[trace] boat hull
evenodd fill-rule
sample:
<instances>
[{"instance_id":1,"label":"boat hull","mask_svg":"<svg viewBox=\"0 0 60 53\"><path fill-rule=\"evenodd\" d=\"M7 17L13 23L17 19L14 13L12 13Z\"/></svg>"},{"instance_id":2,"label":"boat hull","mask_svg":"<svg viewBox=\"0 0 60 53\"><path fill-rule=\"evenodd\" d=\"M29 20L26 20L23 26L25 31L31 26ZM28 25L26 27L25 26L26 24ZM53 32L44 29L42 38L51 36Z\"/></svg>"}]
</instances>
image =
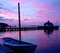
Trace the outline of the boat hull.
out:
<instances>
[{"instance_id":1,"label":"boat hull","mask_svg":"<svg viewBox=\"0 0 60 53\"><path fill-rule=\"evenodd\" d=\"M36 45L34 44L21 41L21 42L17 40L10 38L9 42L10 41L17 41L18 44L15 43L11 44L13 43L8 43L4 40L8 38L3 39L5 38L2 39L2 40L5 46L6 46L12 49L14 52L15 53L19 52L20 53L35 53L36 47Z\"/></svg>"}]
</instances>

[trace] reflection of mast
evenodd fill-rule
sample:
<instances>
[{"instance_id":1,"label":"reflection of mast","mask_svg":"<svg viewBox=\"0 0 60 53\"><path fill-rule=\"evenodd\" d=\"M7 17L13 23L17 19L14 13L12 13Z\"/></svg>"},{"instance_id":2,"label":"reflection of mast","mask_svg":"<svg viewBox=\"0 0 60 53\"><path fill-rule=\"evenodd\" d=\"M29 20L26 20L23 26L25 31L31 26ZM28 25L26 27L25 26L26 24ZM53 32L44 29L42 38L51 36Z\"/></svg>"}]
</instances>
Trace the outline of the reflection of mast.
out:
<instances>
[{"instance_id":1,"label":"reflection of mast","mask_svg":"<svg viewBox=\"0 0 60 53\"><path fill-rule=\"evenodd\" d=\"M58 27L58 16L57 18L57 23L56 21Z\"/></svg>"},{"instance_id":2,"label":"reflection of mast","mask_svg":"<svg viewBox=\"0 0 60 53\"><path fill-rule=\"evenodd\" d=\"M19 38L21 44L21 25L20 14L20 3L18 3L18 16L19 20L18 18L19 22Z\"/></svg>"}]
</instances>

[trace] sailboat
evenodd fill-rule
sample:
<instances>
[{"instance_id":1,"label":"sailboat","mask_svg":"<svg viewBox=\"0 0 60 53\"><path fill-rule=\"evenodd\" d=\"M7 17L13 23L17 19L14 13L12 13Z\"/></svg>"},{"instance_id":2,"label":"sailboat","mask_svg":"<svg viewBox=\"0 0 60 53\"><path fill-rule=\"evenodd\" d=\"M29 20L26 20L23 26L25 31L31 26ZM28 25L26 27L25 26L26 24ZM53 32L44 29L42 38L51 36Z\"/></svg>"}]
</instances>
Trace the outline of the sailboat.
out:
<instances>
[{"instance_id":1,"label":"sailboat","mask_svg":"<svg viewBox=\"0 0 60 53\"><path fill-rule=\"evenodd\" d=\"M19 52L20 53L34 53L36 48L36 45L34 44L22 41L21 42L21 29L20 28L21 28L20 15L20 3L18 3L18 11L19 23L19 38L20 40L12 39L14 38L6 37L2 38L2 41L5 46L6 44L6 46L11 48L14 52L15 53Z\"/></svg>"}]
</instances>

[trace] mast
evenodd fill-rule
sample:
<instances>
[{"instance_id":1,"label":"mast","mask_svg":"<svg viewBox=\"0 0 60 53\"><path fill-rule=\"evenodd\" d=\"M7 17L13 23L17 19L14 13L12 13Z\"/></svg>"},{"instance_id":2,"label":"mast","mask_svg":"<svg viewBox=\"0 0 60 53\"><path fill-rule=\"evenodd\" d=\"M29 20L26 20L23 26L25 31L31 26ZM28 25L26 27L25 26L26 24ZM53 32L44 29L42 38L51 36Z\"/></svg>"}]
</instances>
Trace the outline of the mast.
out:
<instances>
[{"instance_id":1,"label":"mast","mask_svg":"<svg viewBox=\"0 0 60 53\"><path fill-rule=\"evenodd\" d=\"M20 3L18 3L18 16L19 28L19 38L21 44L21 23L20 12Z\"/></svg>"}]
</instances>

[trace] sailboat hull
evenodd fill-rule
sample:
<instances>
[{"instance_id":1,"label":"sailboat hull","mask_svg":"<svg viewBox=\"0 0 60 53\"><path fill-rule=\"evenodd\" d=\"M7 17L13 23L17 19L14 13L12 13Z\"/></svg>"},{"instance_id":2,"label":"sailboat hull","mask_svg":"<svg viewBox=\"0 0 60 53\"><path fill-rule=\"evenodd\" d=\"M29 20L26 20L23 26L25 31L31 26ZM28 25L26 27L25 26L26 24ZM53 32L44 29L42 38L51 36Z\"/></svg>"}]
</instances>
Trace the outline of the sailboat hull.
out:
<instances>
[{"instance_id":1,"label":"sailboat hull","mask_svg":"<svg viewBox=\"0 0 60 53\"><path fill-rule=\"evenodd\" d=\"M20 53L34 53L36 48L36 45L34 44L21 41L21 42L12 38L2 38L2 40L5 46L6 46L12 49L14 52L15 53L19 52Z\"/></svg>"}]
</instances>

